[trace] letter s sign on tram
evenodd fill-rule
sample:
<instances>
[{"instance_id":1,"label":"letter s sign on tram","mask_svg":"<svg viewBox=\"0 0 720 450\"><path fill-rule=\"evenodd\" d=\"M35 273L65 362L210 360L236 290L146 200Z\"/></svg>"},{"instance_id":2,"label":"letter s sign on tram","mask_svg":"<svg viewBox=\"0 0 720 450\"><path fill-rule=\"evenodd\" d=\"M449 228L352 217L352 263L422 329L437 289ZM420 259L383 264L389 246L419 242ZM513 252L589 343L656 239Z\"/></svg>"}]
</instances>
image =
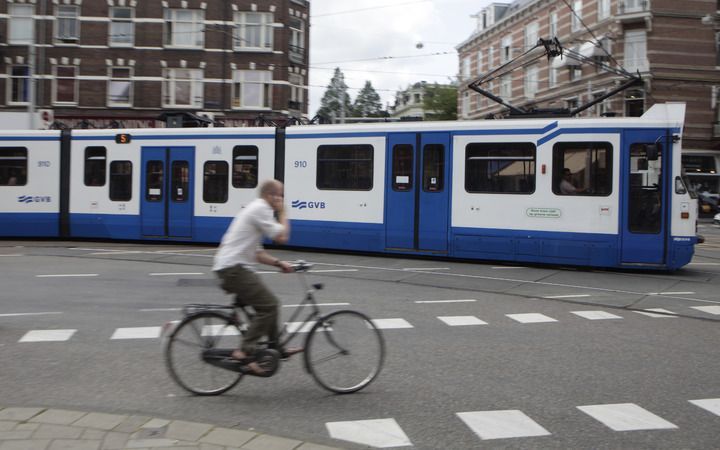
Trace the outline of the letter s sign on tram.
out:
<instances>
[{"instance_id":1,"label":"letter s sign on tram","mask_svg":"<svg viewBox=\"0 0 720 450\"><path fill-rule=\"evenodd\" d=\"M131 135L129 134L116 134L115 138L115 142L118 144L129 144L131 141Z\"/></svg>"}]
</instances>

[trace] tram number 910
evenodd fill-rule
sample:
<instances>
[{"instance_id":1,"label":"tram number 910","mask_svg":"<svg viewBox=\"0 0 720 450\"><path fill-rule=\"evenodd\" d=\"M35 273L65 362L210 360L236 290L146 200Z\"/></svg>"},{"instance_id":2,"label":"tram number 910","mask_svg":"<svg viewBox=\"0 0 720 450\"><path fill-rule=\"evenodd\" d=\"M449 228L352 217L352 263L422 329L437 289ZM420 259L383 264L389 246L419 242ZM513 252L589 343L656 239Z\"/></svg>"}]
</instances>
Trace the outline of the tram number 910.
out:
<instances>
[{"instance_id":1,"label":"tram number 910","mask_svg":"<svg viewBox=\"0 0 720 450\"><path fill-rule=\"evenodd\" d=\"M295 160L294 163L294 168L306 168L307 166L307 161L303 160Z\"/></svg>"}]
</instances>

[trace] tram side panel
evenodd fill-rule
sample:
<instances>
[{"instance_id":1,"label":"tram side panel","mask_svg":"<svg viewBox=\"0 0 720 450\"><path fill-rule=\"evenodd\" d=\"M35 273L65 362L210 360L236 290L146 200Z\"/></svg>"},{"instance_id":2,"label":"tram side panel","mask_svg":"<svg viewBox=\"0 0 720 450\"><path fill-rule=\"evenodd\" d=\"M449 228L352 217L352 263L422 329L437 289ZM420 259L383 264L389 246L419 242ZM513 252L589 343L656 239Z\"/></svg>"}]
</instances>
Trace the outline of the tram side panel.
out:
<instances>
[{"instance_id":1,"label":"tram side panel","mask_svg":"<svg viewBox=\"0 0 720 450\"><path fill-rule=\"evenodd\" d=\"M0 237L59 237L60 185L60 131L39 131L37 132L3 132L0 136Z\"/></svg>"},{"instance_id":2,"label":"tram side panel","mask_svg":"<svg viewBox=\"0 0 720 450\"><path fill-rule=\"evenodd\" d=\"M354 137L344 137L341 132L330 135L304 133L291 128L287 130L285 157L285 199L292 225L290 245L297 246L365 251L384 251L385 229L383 221L385 186L385 153L386 139L383 135Z\"/></svg>"}]
</instances>

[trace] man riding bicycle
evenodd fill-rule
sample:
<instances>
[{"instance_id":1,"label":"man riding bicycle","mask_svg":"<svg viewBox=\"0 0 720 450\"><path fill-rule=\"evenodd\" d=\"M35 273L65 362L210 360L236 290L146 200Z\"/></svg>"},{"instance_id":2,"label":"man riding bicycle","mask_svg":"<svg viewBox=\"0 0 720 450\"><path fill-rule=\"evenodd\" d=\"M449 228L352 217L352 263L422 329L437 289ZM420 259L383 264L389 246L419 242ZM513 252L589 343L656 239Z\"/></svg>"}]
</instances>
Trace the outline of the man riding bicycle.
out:
<instances>
[{"instance_id":1,"label":"man riding bicycle","mask_svg":"<svg viewBox=\"0 0 720 450\"><path fill-rule=\"evenodd\" d=\"M249 204L236 215L223 237L214 259L213 269L221 280L221 286L225 291L237 295L235 300L238 305L248 305L253 307L255 313L244 336L241 348L234 351L231 356L247 367L248 370L257 375L263 375L264 371L254 358L258 342L263 336L267 336L271 346L277 346L279 331L278 326L279 300L265 285L255 271L255 266L260 263L280 268L285 273L293 272L292 266L287 262L271 256L262 246L263 237L269 238L280 244L286 243L289 238L290 227L284 207L283 184L276 180L268 180L261 184L259 197ZM300 352L303 348L277 348L283 359Z\"/></svg>"}]
</instances>

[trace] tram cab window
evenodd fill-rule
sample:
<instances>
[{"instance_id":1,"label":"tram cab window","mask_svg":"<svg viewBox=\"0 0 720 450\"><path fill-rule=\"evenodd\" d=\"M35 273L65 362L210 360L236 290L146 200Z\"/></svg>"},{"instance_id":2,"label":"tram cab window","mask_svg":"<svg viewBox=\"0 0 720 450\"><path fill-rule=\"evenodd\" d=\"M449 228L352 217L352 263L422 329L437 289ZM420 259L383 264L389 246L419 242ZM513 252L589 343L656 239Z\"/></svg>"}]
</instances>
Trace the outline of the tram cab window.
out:
<instances>
[{"instance_id":1,"label":"tram cab window","mask_svg":"<svg viewBox=\"0 0 720 450\"><path fill-rule=\"evenodd\" d=\"M110 165L110 172L109 195L111 201L129 201L132 197L132 163L129 161L112 161Z\"/></svg>"},{"instance_id":2,"label":"tram cab window","mask_svg":"<svg viewBox=\"0 0 720 450\"><path fill-rule=\"evenodd\" d=\"M206 203L224 203L228 201L229 178L228 163L225 161L208 161L204 164L203 175L203 201Z\"/></svg>"},{"instance_id":3,"label":"tram cab window","mask_svg":"<svg viewBox=\"0 0 720 450\"><path fill-rule=\"evenodd\" d=\"M254 146L235 146L233 150L233 161L232 184L234 188L253 188L257 187L258 181L258 147Z\"/></svg>"},{"instance_id":4,"label":"tram cab window","mask_svg":"<svg viewBox=\"0 0 720 450\"><path fill-rule=\"evenodd\" d=\"M23 186L27 184L27 167L28 163L27 152L27 148L21 147L4 147L0 149L0 186Z\"/></svg>"},{"instance_id":5,"label":"tram cab window","mask_svg":"<svg viewBox=\"0 0 720 450\"><path fill-rule=\"evenodd\" d=\"M496 193L529 194L535 192L536 164L536 146L531 143L471 143L466 146L465 153L465 188L468 193Z\"/></svg>"},{"instance_id":6,"label":"tram cab window","mask_svg":"<svg viewBox=\"0 0 720 450\"><path fill-rule=\"evenodd\" d=\"M104 186L106 183L106 173L107 151L105 147L95 146L86 147L85 151L84 184L91 187Z\"/></svg>"},{"instance_id":7,"label":"tram cab window","mask_svg":"<svg viewBox=\"0 0 720 450\"><path fill-rule=\"evenodd\" d=\"M323 145L318 147L317 156L317 166L316 185L319 190L371 190L373 185L373 147L369 145Z\"/></svg>"},{"instance_id":8,"label":"tram cab window","mask_svg":"<svg viewBox=\"0 0 720 450\"><path fill-rule=\"evenodd\" d=\"M612 192L612 179L613 175L612 162L612 144L605 142L563 142L553 145L553 192L557 195L602 196L609 196Z\"/></svg>"}]
</instances>

